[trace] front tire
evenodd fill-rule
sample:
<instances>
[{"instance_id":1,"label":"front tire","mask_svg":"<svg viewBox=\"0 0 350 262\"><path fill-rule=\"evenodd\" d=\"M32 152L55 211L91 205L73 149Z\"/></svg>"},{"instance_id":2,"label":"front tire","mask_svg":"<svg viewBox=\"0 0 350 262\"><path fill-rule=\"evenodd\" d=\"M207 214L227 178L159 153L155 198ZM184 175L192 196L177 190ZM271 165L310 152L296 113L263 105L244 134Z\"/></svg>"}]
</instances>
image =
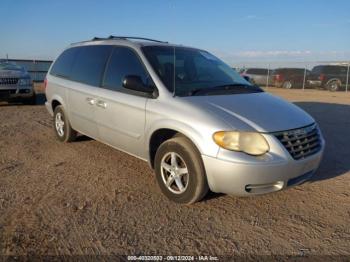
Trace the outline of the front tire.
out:
<instances>
[{"instance_id":1,"label":"front tire","mask_svg":"<svg viewBox=\"0 0 350 262\"><path fill-rule=\"evenodd\" d=\"M54 113L54 127L55 133L58 139L62 142L71 142L75 140L77 135L77 133L71 126L68 120L68 118L62 106L60 105L55 108Z\"/></svg>"},{"instance_id":2,"label":"front tire","mask_svg":"<svg viewBox=\"0 0 350 262\"><path fill-rule=\"evenodd\" d=\"M169 199L177 203L187 204L191 204L201 200L209 190L206 178L204 166L200 154L190 140L184 137L178 136L180 137L175 137L164 142L159 148L156 153L155 160L155 168L156 178L159 186L164 195Z\"/></svg>"}]
</instances>

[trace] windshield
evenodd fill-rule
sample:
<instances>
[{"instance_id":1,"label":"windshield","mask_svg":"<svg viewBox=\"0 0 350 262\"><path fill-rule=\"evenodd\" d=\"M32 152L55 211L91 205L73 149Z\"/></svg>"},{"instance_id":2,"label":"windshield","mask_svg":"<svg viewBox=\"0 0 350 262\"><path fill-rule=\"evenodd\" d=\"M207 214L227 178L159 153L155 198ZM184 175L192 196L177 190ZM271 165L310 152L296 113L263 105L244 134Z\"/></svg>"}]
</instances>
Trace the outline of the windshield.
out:
<instances>
[{"instance_id":1,"label":"windshield","mask_svg":"<svg viewBox=\"0 0 350 262\"><path fill-rule=\"evenodd\" d=\"M24 68L15 64L6 62L4 63L0 63L0 70L11 70L20 71L24 71Z\"/></svg>"},{"instance_id":2,"label":"windshield","mask_svg":"<svg viewBox=\"0 0 350 262\"><path fill-rule=\"evenodd\" d=\"M196 49L182 47L160 46L144 46L142 50L155 71L169 91L174 93L177 96L204 95L208 95L234 93L246 93L261 92L262 90L252 85L242 77L232 68L208 52Z\"/></svg>"}]
</instances>

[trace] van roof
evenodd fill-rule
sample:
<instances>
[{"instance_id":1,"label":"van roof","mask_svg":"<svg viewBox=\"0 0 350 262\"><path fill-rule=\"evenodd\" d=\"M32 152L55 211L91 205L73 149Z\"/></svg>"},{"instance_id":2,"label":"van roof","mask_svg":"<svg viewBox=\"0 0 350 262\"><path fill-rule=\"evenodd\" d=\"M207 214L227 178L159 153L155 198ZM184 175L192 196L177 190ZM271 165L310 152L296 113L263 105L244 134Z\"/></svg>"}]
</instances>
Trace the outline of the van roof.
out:
<instances>
[{"instance_id":1,"label":"van roof","mask_svg":"<svg viewBox=\"0 0 350 262\"><path fill-rule=\"evenodd\" d=\"M94 44L100 44L101 42L105 43L109 43L116 44L126 43L129 45L145 46L150 45L178 46L180 45L169 44L168 42L147 38L142 37L124 36L115 36L111 35L111 36L105 38L103 37L94 37L93 39L84 41L78 42L71 44L71 46L76 46Z\"/></svg>"}]
</instances>

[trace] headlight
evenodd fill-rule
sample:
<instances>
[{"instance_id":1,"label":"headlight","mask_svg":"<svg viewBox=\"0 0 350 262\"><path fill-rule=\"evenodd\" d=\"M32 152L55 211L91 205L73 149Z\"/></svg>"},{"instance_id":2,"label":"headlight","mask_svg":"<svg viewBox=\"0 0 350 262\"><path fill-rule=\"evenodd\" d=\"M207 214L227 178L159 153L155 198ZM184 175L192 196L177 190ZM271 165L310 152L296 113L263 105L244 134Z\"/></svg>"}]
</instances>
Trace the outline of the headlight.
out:
<instances>
[{"instance_id":1,"label":"headlight","mask_svg":"<svg viewBox=\"0 0 350 262\"><path fill-rule=\"evenodd\" d=\"M21 78L20 80L19 78L18 84L22 86L32 85L31 84L31 79L29 78Z\"/></svg>"},{"instance_id":2,"label":"headlight","mask_svg":"<svg viewBox=\"0 0 350 262\"><path fill-rule=\"evenodd\" d=\"M213 138L216 144L220 145L219 146L228 150L244 152L251 155L262 155L269 151L269 146L266 140L261 134L253 132L242 132L234 131L230 132L220 131L213 134Z\"/></svg>"}]
</instances>

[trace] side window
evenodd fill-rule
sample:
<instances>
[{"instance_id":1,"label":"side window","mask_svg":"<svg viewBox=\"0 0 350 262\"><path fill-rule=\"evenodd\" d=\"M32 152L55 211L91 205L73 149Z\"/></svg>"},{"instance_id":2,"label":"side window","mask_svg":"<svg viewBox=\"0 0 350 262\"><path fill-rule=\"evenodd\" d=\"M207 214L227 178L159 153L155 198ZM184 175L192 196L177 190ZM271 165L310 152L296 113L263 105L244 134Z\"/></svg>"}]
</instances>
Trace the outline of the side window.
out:
<instances>
[{"instance_id":1,"label":"side window","mask_svg":"<svg viewBox=\"0 0 350 262\"><path fill-rule=\"evenodd\" d=\"M140 60L134 52L128 48L120 47L115 47L106 69L105 76L102 88L118 91L122 90L127 91L122 86L122 82L126 75L135 75L140 76L145 84L149 84L150 78Z\"/></svg>"},{"instance_id":2,"label":"side window","mask_svg":"<svg viewBox=\"0 0 350 262\"><path fill-rule=\"evenodd\" d=\"M248 74L263 75L267 75L268 71L267 69L254 68L252 69L248 69L247 72Z\"/></svg>"},{"instance_id":3,"label":"side window","mask_svg":"<svg viewBox=\"0 0 350 262\"><path fill-rule=\"evenodd\" d=\"M346 68L348 67L342 67L341 69L341 73L346 74L347 74L348 69Z\"/></svg>"},{"instance_id":4,"label":"side window","mask_svg":"<svg viewBox=\"0 0 350 262\"><path fill-rule=\"evenodd\" d=\"M79 48L72 48L65 50L56 60L54 64L51 69L50 74L52 75L59 76L67 78L70 78L71 70L77 54L79 50Z\"/></svg>"},{"instance_id":5,"label":"side window","mask_svg":"<svg viewBox=\"0 0 350 262\"><path fill-rule=\"evenodd\" d=\"M92 46L85 46L78 48L81 49L77 56L76 61L72 69L71 78L72 80L84 83L89 85L96 86L100 86L100 85L107 60L108 60L110 53L113 47L110 45L102 46L104 45L94 45Z\"/></svg>"}]
</instances>

